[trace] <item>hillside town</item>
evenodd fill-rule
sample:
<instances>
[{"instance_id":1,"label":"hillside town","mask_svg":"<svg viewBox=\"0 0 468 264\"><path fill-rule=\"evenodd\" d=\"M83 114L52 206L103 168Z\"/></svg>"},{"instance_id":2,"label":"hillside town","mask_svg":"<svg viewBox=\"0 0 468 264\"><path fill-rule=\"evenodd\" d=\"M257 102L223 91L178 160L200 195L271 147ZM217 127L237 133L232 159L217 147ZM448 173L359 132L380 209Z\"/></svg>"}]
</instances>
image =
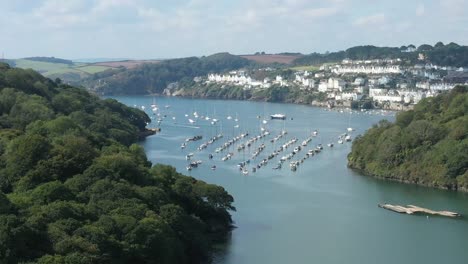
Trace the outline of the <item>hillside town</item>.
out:
<instances>
[{"instance_id":1,"label":"hillside town","mask_svg":"<svg viewBox=\"0 0 468 264\"><path fill-rule=\"evenodd\" d=\"M351 107L353 102L365 100L372 102L372 107L398 110L410 108L424 98L433 96L443 91L447 91L460 84L468 84L468 68L460 68L427 64L419 64L411 66L405 66L400 59L376 60L355 60L345 59L341 63L333 64L325 64L312 70L294 70L285 75L283 70L268 68L257 70L267 72L266 77L257 80L253 77L255 71L240 70L223 73L212 73L202 77L196 77L194 81L209 84L221 84L220 88L229 87L229 85L240 86L245 90L256 90L267 89L273 86L283 86L296 88L309 93L326 93L326 102L316 102L312 104L331 107L340 106ZM422 61L425 55L420 54Z\"/></svg>"}]
</instances>

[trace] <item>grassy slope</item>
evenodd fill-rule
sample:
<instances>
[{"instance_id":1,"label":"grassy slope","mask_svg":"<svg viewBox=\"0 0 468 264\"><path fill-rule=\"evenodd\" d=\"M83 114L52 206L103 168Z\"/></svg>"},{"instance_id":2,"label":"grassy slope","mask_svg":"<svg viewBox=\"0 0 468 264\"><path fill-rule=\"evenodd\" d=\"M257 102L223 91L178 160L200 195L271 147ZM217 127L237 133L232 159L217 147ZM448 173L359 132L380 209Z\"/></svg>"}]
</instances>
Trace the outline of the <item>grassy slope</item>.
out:
<instances>
[{"instance_id":1,"label":"grassy slope","mask_svg":"<svg viewBox=\"0 0 468 264\"><path fill-rule=\"evenodd\" d=\"M27 69L25 68L30 68L35 70L39 72L45 76L55 76L63 74L65 75L70 73L74 74L85 75L93 74L99 72L109 69L111 67L101 66L96 66L84 63L74 63L73 65L69 65L60 63L56 63L42 62L23 59L15 60L16 64L16 67L22 68Z\"/></svg>"}]
</instances>

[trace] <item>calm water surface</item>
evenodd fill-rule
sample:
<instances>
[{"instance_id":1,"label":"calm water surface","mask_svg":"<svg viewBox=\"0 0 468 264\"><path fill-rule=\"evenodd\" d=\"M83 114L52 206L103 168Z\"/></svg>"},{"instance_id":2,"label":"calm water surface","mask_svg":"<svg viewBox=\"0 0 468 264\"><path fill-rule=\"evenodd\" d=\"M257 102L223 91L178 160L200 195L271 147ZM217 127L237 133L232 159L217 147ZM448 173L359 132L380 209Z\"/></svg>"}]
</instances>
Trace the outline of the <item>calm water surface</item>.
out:
<instances>
[{"instance_id":1,"label":"calm water surface","mask_svg":"<svg viewBox=\"0 0 468 264\"><path fill-rule=\"evenodd\" d=\"M393 115L349 113L297 105L234 101L203 100L157 97L114 97L129 106L145 106L145 110L154 120L148 127L157 127L157 116L152 113L150 105L155 102L159 108L162 132L148 138L142 143L150 160L154 163L163 163L175 166L179 171L210 183L221 185L234 197L237 211L232 213L236 227L226 248L216 254L215 263L357 263L468 263L468 220L433 217L401 215L378 208L377 203L413 204L435 209L456 211L468 216L468 195L378 180L362 176L346 167L346 157L351 147L351 143L337 144L338 136L351 126L357 130L352 133L353 138L382 119L394 120ZM305 155L305 151L321 143L325 146L323 152L307 160L293 173L289 168L289 161L283 164L283 170L272 170L280 157L293 150L293 146L256 172L243 175L236 165L251 156L253 149L239 152L234 148L230 149L235 155L232 159L224 162L220 158L229 151L217 154L211 162L207 156L224 142L236 135L248 131L251 136L259 134L261 125L270 131L271 135L254 146L263 143L267 146L255 162L255 164L292 137L298 137L298 145L316 129L320 132L305 149L298 154L296 159ZM196 149L201 144L222 130L225 137L201 152ZM185 155L191 152L195 154L194 159L203 161L200 167L187 172ZM288 117L287 121L269 120L267 124L262 124L263 117L275 113L285 113ZM179 148L186 138L195 135L203 135L203 140L188 144L185 150ZM211 125L210 121L195 119L193 112L220 120L216 126ZM284 128L289 132L283 139L274 144L269 141ZM334 141L335 147L329 148L325 145ZM197 122L189 125L189 118ZM216 164L217 170L209 169Z\"/></svg>"}]
</instances>

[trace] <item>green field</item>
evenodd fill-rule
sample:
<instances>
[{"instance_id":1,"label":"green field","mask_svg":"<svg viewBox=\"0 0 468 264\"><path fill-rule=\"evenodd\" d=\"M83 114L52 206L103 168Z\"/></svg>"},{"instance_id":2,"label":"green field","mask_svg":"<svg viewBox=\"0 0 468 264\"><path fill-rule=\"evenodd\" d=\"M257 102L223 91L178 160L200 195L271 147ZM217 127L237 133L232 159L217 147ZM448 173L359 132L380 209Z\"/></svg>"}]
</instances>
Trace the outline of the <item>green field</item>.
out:
<instances>
[{"instance_id":1,"label":"green field","mask_svg":"<svg viewBox=\"0 0 468 264\"><path fill-rule=\"evenodd\" d=\"M319 70L319 66L298 66L296 67L289 68L292 70L301 71L317 71Z\"/></svg>"},{"instance_id":2,"label":"green field","mask_svg":"<svg viewBox=\"0 0 468 264\"><path fill-rule=\"evenodd\" d=\"M108 69L110 69L110 67L102 66L91 65L87 66L79 67L75 68L76 70L85 72L91 74L92 74L104 71Z\"/></svg>"},{"instance_id":3,"label":"green field","mask_svg":"<svg viewBox=\"0 0 468 264\"><path fill-rule=\"evenodd\" d=\"M45 62L23 59L18 59L13 61L16 63L15 67L26 69L32 69L39 72L43 75L50 78L59 78L66 81L71 81L76 82L83 78L85 78L92 74L104 71L111 68L104 66L98 66L90 64L84 63L74 63L70 65L69 64L57 63Z\"/></svg>"},{"instance_id":4,"label":"green field","mask_svg":"<svg viewBox=\"0 0 468 264\"><path fill-rule=\"evenodd\" d=\"M35 61L23 59L17 59L19 60L14 60L16 64L16 67L26 69L30 68L34 70L44 74L50 71L55 71L61 69L65 69L70 68L70 65L59 63L54 63Z\"/></svg>"}]
</instances>

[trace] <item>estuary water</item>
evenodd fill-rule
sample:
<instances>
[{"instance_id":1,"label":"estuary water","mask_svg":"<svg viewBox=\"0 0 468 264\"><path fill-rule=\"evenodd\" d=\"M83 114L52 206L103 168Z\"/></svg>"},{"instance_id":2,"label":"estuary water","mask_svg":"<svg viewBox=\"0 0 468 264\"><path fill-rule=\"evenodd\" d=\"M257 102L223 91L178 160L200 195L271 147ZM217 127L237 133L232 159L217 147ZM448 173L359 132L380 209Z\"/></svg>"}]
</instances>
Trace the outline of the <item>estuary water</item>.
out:
<instances>
[{"instance_id":1,"label":"estuary water","mask_svg":"<svg viewBox=\"0 0 468 264\"><path fill-rule=\"evenodd\" d=\"M338 144L338 136L348 132L352 139L382 119L394 120L394 114L385 112L367 113L323 109L300 105L237 101L206 100L140 96L136 97L113 97L126 104L144 109L153 120L147 127L161 127L162 132L147 138L142 143L152 164L159 163L170 164L183 173L205 181L223 186L234 198L237 211L232 213L236 226L228 243L216 253L214 262L223 264L296 263L468 263L468 222L466 218L455 219L397 214L377 207L377 203L412 204L437 210L451 210L468 216L468 194L458 193L379 180L364 176L347 168L346 157L351 148L351 143ZM292 138L299 140L255 172L251 169L269 154ZM304 140L312 135L315 130L318 134L291 159L283 163L282 169L274 170L280 158L290 153ZM315 149L318 144L323 144L323 150L299 165L296 171L291 171L289 162L303 158L309 149ZM271 133L242 151L237 150L238 145L261 133L261 128ZM250 134L222 152L216 154L215 149L230 139L246 132ZM196 150L200 145L219 133L224 134L222 138L201 151ZM193 152L192 161L201 160L201 165L188 171L186 156ZM236 164L249 159L251 163L246 166L249 175L244 175ZM188 143L184 150L179 147L189 138L200 134L204 139ZM270 120L269 115L278 113L286 114L286 120ZM266 145L264 149L255 159L251 159L253 152L262 144ZM276 142L270 141L284 129L288 133ZM231 151L235 155L227 161L220 160ZM157 104L157 112L152 111L151 104ZM331 148L326 145L332 141L335 145ZM347 132L347 127L352 127L355 131ZM212 161L207 157L210 153L214 155ZM213 117L219 121L211 124Z\"/></svg>"}]
</instances>

